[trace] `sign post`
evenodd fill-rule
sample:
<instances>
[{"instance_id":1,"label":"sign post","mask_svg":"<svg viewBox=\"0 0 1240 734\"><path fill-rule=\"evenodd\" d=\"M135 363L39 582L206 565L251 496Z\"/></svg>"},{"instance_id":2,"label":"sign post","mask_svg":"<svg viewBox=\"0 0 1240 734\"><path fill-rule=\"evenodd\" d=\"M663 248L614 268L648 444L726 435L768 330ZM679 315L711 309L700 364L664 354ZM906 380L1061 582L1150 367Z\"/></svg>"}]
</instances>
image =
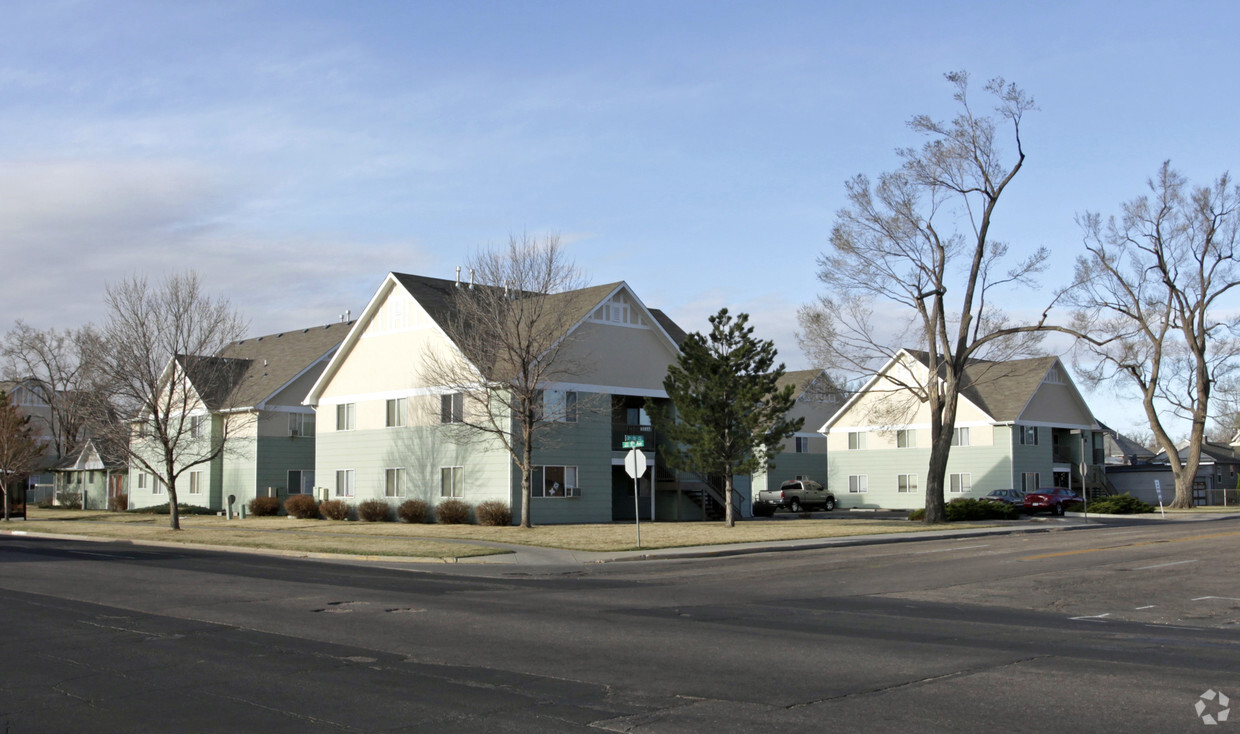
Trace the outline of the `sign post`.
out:
<instances>
[{"instance_id":1,"label":"sign post","mask_svg":"<svg viewBox=\"0 0 1240 734\"><path fill-rule=\"evenodd\" d=\"M1165 519L1165 510L1162 499L1161 490L1160 480L1156 479L1155 478L1154 483L1157 497L1159 502L1160 510L1163 519Z\"/></svg>"},{"instance_id":2,"label":"sign post","mask_svg":"<svg viewBox=\"0 0 1240 734\"><path fill-rule=\"evenodd\" d=\"M637 538L637 547L641 549L640 528L640 511L638 485L638 480L645 472L647 468L645 455L639 448L643 443L638 436L639 441L636 446L629 447L630 441L625 440L625 447L630 449L625 458L625 468L628 475L634 479L634 503Z\"/></svg>"}]
</instances>

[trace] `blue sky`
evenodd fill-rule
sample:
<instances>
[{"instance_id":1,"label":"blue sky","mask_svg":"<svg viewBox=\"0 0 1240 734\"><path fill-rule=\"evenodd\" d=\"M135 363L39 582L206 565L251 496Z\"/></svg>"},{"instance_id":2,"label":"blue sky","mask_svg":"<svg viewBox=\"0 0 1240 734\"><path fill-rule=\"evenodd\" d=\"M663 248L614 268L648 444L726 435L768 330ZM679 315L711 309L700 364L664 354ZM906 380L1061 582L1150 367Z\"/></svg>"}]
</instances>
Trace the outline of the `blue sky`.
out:
<instances>
[{"instance_id":1,"label":"blue sky","mask_svg":"<svg viewBox=\"0 0 1240 734\"><path fill-rule=\"evenodd\" d=\"M41 326L73 326L100 319L103 285L138 271L155 275L192 265L264 333L331 321L348 308L357 314L388 270L447 277L478 248L503 243L511 233L558 234L595 283L627 280L648 305L664 309L691 331L722 306L747 313L793 369L808 366L794 339L796 309L819 293L814 271L850 176L893 168L895 147L918 144L904 124L914 113L946 118L955 113L943 72L968 69L979 107L984 80L999 75L1025 88L1040 104L1022 130L1028 158L995 223L1015 252L1046 245L1062 265L1042 276L1047 290L1068 276L1081 239L1073 215L1086 209L1110 212L1137 194L1165 158L1196 183L1205 183L1233 166L1240 101L1233 71L1240 6L1234 3L754 2L194 2L56 1L5 3L0 28L0 246L9 264L0 313ZM1138 413L1095 399L1098 417L1123 426L1140 422ZM1017 313L1047 298L1035 292L1012 294Z\"/></svg>"}]
</instances>

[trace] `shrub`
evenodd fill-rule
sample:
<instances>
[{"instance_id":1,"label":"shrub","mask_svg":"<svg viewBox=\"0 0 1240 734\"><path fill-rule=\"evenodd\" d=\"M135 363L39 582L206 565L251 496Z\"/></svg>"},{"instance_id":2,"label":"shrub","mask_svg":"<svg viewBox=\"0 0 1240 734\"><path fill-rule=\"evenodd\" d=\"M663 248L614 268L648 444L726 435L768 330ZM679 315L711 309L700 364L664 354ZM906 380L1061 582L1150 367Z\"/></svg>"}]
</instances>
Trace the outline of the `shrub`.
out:
<instances>
[{"instance_id":1,"label":"shrub","mask_svg":"<svg viewBox=\"0 0 1240 734\"><path fill-rule=\"evenodd\" d=\"M358 515L360 519L366 522L384 522L390 520L391 516L391 509L387 501L376 499L362 501L358 506Z\"/></svg>"},{"instance_id":2,"label":"shrub","mask_svg":"<svg viewBox=\"0 0 1240 734\"><path fill-rule=\"evenodd\" d=\"M82 509L82 495L80 492L66 491L62 491L57 493L56 499L60 506L67 509Z\"/></svg>"},{"instance_id":3,"label":"shrub","mask_svg":"<svg viewBox=\"0 0 1240 734\"><path fill-rule=\"evenodd\" d=\"M122 493L117 495L109 497L108 506L109 511L118 512L124 511L128 509L128 497L126 493Z\"/></svg>"},{"instance_id":4,"label":"shrub","mask_svg":"<svg viewBox=\"0 0 1240 734\"><path fill-rule=\"evenodd\" d=\"M52 509L55 507L55 503L51 497L44 497L37 502L36 506L41 509Z\"/></svg>"},{"instance_id":5,"label":"shrub","mask_svg":"<svg viewBox=\"0 0 1240 734\"><path fill-rule=\"evenodd\" d=\"M278 499L273 497L256 497L249 502L249 509L251 514L255 516L273 516L278 514L280 507L280 503Z\"/></svg>"},{"instance_id":6,"label":"shrub","mask_svg":"<svg viewBox=\"0 0 1240 734\"><path fill-rule=\"evenodd\" d=\"M1137 514L1154 512L1155 508L1151 505L1127 494L1110 496L1088 503L1088 511L1101 514Z\"/></svg>"},{"instance_id":7,"label":"shrub","mask_svg":"<svg viewBox=\"0 0 1240 734\"><path fill-rule=\"evenodd\" d=\"M430 515L430 510L429 505L425 501L414 499L409 499L402 503L397 510L397 514L400 520L407 523L418 524L427 522Z\"/></svg>"},{"instance_id":8,"label":"shrub","mask_svg":"<svg viewBox=\"0 0 1240 734\"><path fill-rule=\"evenodd\" d=\"M1020 508L1006 503L982 499L964 498L958 498L946 503L946 518L948 522L965 521L972 521L992 519L1019 519L1021 512ZM908 520L921 521L926 517L924 507L910 512Z\"/></svg>"},{"instance_id":9,"label":"shrub","mask_svg":"<svg viewBox=\"0 0 1240 734\"><path fill-rule=\"evenodd\" d=\"M318 503L312 495L302 494L296 494L288 496L284 503L285 510L289 516L300 519L317 519L319 515Z\"/></svg>"},{"instance_id":10,"label":"shrub","mask_svg":"<svg viewBox=\"0 0 1240 734\"><path fill-rule=\"evenodd\" d=\"M508 526L512 524L512 513L510 507L504 502L494 500L482 502L475 506L474 513L479 525L488 526Z\"/></svg>"},{"instance_id":11,"label":"shrub","mask_svg":"<svg viewBox=\"0 0 1240 734\"><path fill-rule=\"evenodd\" d=\"M435 515L437 522L444 524L468 524L470 516L470 510L469 505L460 500L454 499L448 499L441 502L436 506Z\"/></svg>"},{"instance_id":12,"label":"shrub","mask_svg":"<svg viewBox=\"0 0 1240 734\"><path fill-rule=\"evenodd\" d=\"M342 521L347 519L349 514L349 505L341 500L327 500L320 503L319 508L320 513L326 518L330 520Z\"/></svg>"}]
</instances>

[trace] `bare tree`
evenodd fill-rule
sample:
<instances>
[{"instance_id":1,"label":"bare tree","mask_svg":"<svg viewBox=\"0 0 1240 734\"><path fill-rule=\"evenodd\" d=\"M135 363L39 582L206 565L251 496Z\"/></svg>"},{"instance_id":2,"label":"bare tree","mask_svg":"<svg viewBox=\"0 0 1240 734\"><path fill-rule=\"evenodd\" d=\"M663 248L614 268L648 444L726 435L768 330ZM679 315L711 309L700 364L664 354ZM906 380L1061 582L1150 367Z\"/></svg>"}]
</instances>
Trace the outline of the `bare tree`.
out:
<instances>
[{"instance_id":1,"label":"bare tree","mask_svg":"<svg viewBox=\"0 0 1240 734\"><path fill-rule=\"evenodd\" d=\"M929 405L932 447L927 476L925 521L945 522L944 483L959 394L967 386L966 365L976 358L998 360L1031 354L1037 346L1041 324L1012 324L990 299L996 289L1027 283L1048 258L1043 247L1005 269L1008 246L990 234L998 204L1025 161L1019 129L1024 113L1036 109L1033 100L1015 86L995 78L984 87L996 100L999 121L1010 127L1016 156L1005 160L996 139L996 119L975 114L967 98L968 74L947 73L960 111L949 123L921 115L908 122L913 131L929 138L921 147L897 150L904 163L899 169L881 174L875 186L862 174L846 183L849 206L838 212L828 252L819 257L819 277L828 294L798 312L802 348L821 366L853 374L871 373L910 339L926 352L927 377L916 378L917 370L895 383L902 397L892 403L906 409ZM878 320L874 318L876 302L884 308Z\"/></svg>"},{"instance_id":2,"label":"bare tree","mask_svg":"<svg viewBox=\"0 0 1240 734\"><path fill-rule=\"evenodd\" d=\"M3 496L3 520L10 521L10 492L15 483L23 481L27 475L38 468L44 456L44 448L37 439L35 430L30 424L30 417L25 415L11 403L8 396L4 391L0 391L0 492Z\"/></svg>"},{"instance_id":3,"label":"bare tree","mask_svg":"<svg viewBox=\"0 0 1240 734\"><path fill-rule=\"evenodd\" d=\"M6 376L13 380L29 379L28 386L49 409L46 417L31 415L32 422L43 422L57 460L62 459L77 450L91 431L91 424L109 419L110 411L99 412L100 406L106 402L106 397L99 394L98 377L84 353L95 338L93 328L38 330L19 320L0 345Z\"/></svg>"},{"instance_id":4,"label":"bare tree","mask_svg":"<svg viewBox=\"0 0 1240 734\"><path fill-rule=\"evenodd\" d=\"M548 425L564 421L565 412L579 407L544 399L547 386L582 374L587 366L571 351L569 331L582 315L574 294L586 284L582 272L566 256L556 236L539 239L510 237L506 247L479 252L469 264L470 282L457 288L445 329L459 353L427 353L424 365L426 381L448 392L442 406L449 437L458 442L498 441L521 471L521 527L532 527L530 509L533 451Z\"/></svg>"},{"instance_id":5,"label":"bare tree","mask_svg":"<svg viewBox=\"0 0 1240 734\"><path fill-rule=\"evenodd\" d=\"M151 474L168 489L171 528L180 529L176 480L189 469L212 461L223 453L229 439L245 421L254 420L249 413L229 412L229 400L248 367L248 361L214 356L230 342L242 337L245 324L226 300L206 295L195 272L170 275L155 286L139 275L108 286L105 301L109 316L89 354L127 423L119 428L130 433L114 443L123 448L131 463Z\"/></svg>"},{"instance_id":6,"label":"bare tree","mask_svg":"<svg viewBox=\"0 0 1240 734\"><path fill-rule=\"evenodd\" d=\"M1073 328L1080 338L1076 364L1089 384L1107 383L1137 388L1156 443L1166 452L1177 485L1173 507L1192 506L1192 483L1196 476L1213 390L1217 384L1234 383L1240 349L1240 318L1225 297L1240 284L1236 247L1240 230L1240 190L1225 173L1208 187L1190 188L1186 180L1165 161L1156 176L1148 182L1150 193L1123 204L1121 214L1105 221L1095 212L1078 216L1088 254L1078 257L1073 285L1066 296L1075 309ZM1190 423L1186 455L1182 460L1167 427L1168 415Z\"/></svg>"}]
</instances>

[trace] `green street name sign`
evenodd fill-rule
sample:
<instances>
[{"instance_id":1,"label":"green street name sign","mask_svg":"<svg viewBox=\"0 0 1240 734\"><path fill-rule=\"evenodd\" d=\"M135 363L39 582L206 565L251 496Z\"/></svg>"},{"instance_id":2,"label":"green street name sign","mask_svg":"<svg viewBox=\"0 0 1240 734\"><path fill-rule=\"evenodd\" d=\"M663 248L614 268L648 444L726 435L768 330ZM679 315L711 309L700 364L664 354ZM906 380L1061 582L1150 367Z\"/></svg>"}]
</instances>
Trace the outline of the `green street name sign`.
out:
<instances>
[{"instance_id":1,"label":"green street name sign","mask_svg":"<svg viewBox=\"0 0 1240 734\"><path fill-rule=\"evenodd\" d=\"M645 445L644 440L644 436L640 435L626 435L622 445L623 448L643 448Z\"/></svg>"}]
</instances>

